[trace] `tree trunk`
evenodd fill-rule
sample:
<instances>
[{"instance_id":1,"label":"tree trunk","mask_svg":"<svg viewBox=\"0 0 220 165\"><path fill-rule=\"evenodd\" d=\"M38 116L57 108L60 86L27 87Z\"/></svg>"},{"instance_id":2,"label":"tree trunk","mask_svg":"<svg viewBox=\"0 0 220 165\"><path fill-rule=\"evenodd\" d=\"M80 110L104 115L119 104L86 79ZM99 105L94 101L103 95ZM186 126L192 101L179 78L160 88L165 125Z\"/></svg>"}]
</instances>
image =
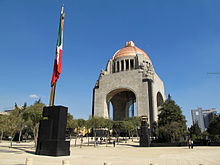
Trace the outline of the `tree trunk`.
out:
<instances>
[{"instance_id":1,"label":"tree trunk","mask_svg":"<svg viewBox=\"0 0 220 165\"><path fill-rule=\"evenodd\" d=\"M77 138L76 136L75 142L75 146L76 148L76 144Z\"/></svg>"},{"instance_id":2,"label":"tree trunk","mask_svg":"<svg viewBox=\"0 0 220 165\"><path fill-rule=\"evenodd\" d=\"M107 147L109 136L109 134L106 138L106 147Z\"/></svg>"},{"instance_id":3,"label":"tree trunk","mask_svg":"<svg viewBox=\"0 0 220 165\"><path fill-rule=\"evenodd\" d=\"M34 146L36 149L37 144L38 130L38 126L35 126L33 130L34 140Z\"/></svg>"},{"instance_id":4,"label":"tree trunk","mask_svg":"<svg viewBox=\"0 0 220 165\"><path fill-rule=\"evenodd\" d=\"M22 128L19 132L19 136L18 143L20 143L21 139L22 132Z\"/></svg>"},{"instance_id":5,"label":"tree trunk","mask_svg":"<svg viewBox=\"0 0 220 165\"><path fill-rule=\"evenodd\" d=\"M132 137L132 143L133 141L133 130L131 135Z\"/></svg>"},{"instance_id":6,"label":"tree trunk","mask_svg":"<svg viewBox=\"0 0 220 165\"><path fill-rule=\"evenodd\" d=\"M37 142L38 132L38 128L36 128L35 140L34 138L35 142L35 148L37 146Z\"/></svg>"},{"instance_id":7,"label":"tree trunk","mask_svg":"<svg viewBox=\"0 0 220 165\"><path fill-rule=\"evenodd\" d=\"M117 136L117 143L119 146L119 136ZM119 133L119 135L120 135L120 134Z\"/></svg>"},{"instance_id":8,"label":"tree trunk","mask_svg":"<svg viewBox=\"0 0 220 165\"><path fill-rule=\"evenodd\" d=\"M89 145L89 137L87 133L88 143L88 147Z\"/></svg>"},{"instance_id":9,"label":"tree trunk","mask_svg":"<svg viewBox=\"0 0 220 165\"><path fill-rule=\"evenodd\" d=\"M10 146L11 149L12 147L12 142L14 137L13 133L11 133Z\"/></svg>"},{"instance_id":10,"label":"tree trunk","mask_svg":"<svg viewBox=\"0 0 220 165\"><path fill-rule=\"evenodd\" d=\"M2 142L3 136L4 131L2 129L1 133L0 144Z\"/></svg>"},{"instance_id":11,"label":"tree trunk","mask_svg":"<svg viewBox=\"0 0 220 165\"><path fill-rule=\"evenodd\" d=\"M13 138L11 138L10 143L10 148L12 148L12 142Z\"/></svg>"},{"instance_id":12,"label":"tree trunk","mask_svg":"<svg viewBox=\"0 0 220 165\"><path fill-rule=\"evenodd\" d=\"M81 142L80 143L80 148L82 148L83 138L81 136L81 140L80 138Z\"/></svg>"},{"instance_id":13,"label":"tree trunk","mask_svg":"<svg viewBox=\"0 0 220 165\"><path fill-rule=\"evenodd\" d=\"M93 134L95 135L94 140L95 140L94 145L95 148L96 146L96 132Z\"/></svg>"}]
</instances>

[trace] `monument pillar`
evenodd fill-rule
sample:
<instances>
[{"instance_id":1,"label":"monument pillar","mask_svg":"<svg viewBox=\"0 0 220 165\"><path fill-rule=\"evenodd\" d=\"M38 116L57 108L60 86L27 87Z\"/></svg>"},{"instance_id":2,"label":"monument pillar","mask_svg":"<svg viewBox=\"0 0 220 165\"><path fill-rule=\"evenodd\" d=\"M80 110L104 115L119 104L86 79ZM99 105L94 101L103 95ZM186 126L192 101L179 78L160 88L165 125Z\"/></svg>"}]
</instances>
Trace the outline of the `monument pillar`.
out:
<instances>
[{"instance_id":1,"label":"monument pillar","mask_svg":"<svg viewBox=\"0 0 220 165\"><path fill-rule=\"evenodd\" d=\"M150 147L150 129L148 127L147 120L148 122L148 117L146 116L142 116L141 119L141 127L140 140L139 142L141 147Z\"/></svg>"},{"instance_id":2,"label":"monument pillar","mask_svg":"<svg viewBox=\"0 0 220 165\"><path fill-rule=\"evenodd\" d=\"M40 121L38 139L37 145L36 152L37 155L58 156L66 156L70 155L70 142L65 140L66 130L67 118L67 114L68 108L63 106L51 106L47 107L43 107L43 117L47 117L48 118Z\"/></svg>"}]
</instances>

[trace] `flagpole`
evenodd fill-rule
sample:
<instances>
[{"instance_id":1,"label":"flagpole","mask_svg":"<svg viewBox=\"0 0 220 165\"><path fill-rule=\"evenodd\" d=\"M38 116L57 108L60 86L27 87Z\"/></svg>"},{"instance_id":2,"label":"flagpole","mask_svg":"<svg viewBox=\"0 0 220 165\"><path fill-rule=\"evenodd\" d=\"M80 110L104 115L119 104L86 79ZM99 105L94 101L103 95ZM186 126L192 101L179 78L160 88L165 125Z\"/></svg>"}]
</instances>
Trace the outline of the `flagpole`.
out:
<instances>
[{"instance_id":1,"label":"flagpole","mask_svg":"<svg viewBox=\"0 0 220 165\"><path fill-rule=\"evenodd\" d=\"M55 97L56 85L56 80L51 88L50 97L49 106L53 106L54 104Z\"/></svg>"},{"instance_id":2,"label":"flagpole","mask_svg":"<svg viewBox=\"0 0 220 165\"><path fill-rule=\"evenodd\" d=\"M57 80L56 80L51 88L50 96L49 105L50 106L54 106L55 94L56 88L56 84ZM61 24L63 30L64 19L65 13L63 13L64 7L64 3L62 6L61 14L62 18L62 21Z\"/></svg>"}]
</instances>

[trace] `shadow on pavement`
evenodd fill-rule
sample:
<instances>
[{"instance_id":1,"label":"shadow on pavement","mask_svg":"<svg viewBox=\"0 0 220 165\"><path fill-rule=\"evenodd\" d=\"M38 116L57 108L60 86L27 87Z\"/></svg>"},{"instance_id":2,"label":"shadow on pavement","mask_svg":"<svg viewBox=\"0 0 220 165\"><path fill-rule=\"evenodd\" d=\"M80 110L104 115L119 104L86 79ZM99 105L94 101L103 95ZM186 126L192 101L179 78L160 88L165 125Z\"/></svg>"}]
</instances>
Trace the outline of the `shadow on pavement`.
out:
<instances>
[{"instance_id":1,"label":"shadow on pavement","mask_svg":"<svg viewBox=\"0 0 220 165\"><path fill-rule=\"evenodd\" d=\"M21 147L23 148L19 147L13 147L13 149L17 149L18 150L23 151L30 154L35 154L35 152L34 151L30 151L30 149L34 148L32 147Z\"/></svg>"}]
</instances>

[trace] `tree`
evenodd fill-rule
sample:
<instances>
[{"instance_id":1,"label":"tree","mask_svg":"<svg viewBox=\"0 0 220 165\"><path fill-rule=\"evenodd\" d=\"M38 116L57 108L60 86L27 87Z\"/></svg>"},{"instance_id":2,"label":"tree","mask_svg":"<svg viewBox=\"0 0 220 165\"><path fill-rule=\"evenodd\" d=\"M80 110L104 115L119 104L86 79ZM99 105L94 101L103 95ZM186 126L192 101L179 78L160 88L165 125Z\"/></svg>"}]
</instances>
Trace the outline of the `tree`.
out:
<instances>
[{"instance_id":1,"label":"tree","mask_svg":"<svg viewBox=\"0 0 220 165\"><path fill-rule=\"evenodd\" d=\"M113 121L110 119L105 119L104 123L104 127L107 128L108 128L108 135L109 137L109 132L113 127Z\"/></svg>"},{"instance_id":2,"label":"tree","mask_svg":"<svg viewBox=\"0 0 220 165\"><path fill-rule=\"evenodd\" d=\"M15 110L11 111L9 115L7 116L6 121L6 129L10 136L10 147L12 147L12 142L14 138L16 132L18 132L20 127L18 126L20 125L19 120L19 113L17 107L15 107Z\"/></svg>"},{"instance_id":3,"label":"tree","mask_svg":"<svg viewBox=\"0 0 220 165\"><path fill-rule=\"evenodd\" d=\"M25 126L27 121L26 122L24 114L27 107L27 103L25 102L23 106L21 107L23 108L18 108L17 104L16 107L15 105L17 112L18 110L18 118L19 132L19 137L18 142L20 143L22 132L22 131Z\"/></svg>"},{"instance_id":4,"label":"tree","mask_svg":"<svg viewBox=\"0 0 220 165\"><path fill-rule=\"evenodd\" d=\"M132 123L133 127L132 125L132 128L131 132L132 138L133 141L133 137L135 133L138 137L138 129L140 128L141 124L141 118L139 117L131 117L127 119L124 119Z\"/></svg>"},{"instance_id":5,"label":"tree","mask_svg":"<svg viewBox=\"0 0 220 165\"><path fill-rule=\"evenodd\" d=\"M192 125L189 129L190 134L196 134L194 135L199 136L201 134L201 130L197 122L196 123Z\"/></svg>"},{"instance_id":6,"label":"tree","mask_svg":"<svg viewBox=\"0 0 220 165\"><path fill-rule=\"evenodd\" d=\"M94 129L101 128L103 128L108 127L108 124L109 124L109 128L110 127L110 123L109 123L106 122L106 119L102 117L90 117L88 121L87 122L87 127Z\"/></svg>"},{"instance_id":7,"label":"tree","mask_svg":"<svg viewBox=\"0 0 220 165\"><path fill-rule=\"evenodd\" d=\"M159 141L166 142L174 142L179 141L181 137L183 137L186 133L186 122L185 117L186 116L182 115L182 111L180 107L176 104L174 100L172 100L170 94L168 98L163 104L162 103L160 110L159 108L158 123L158 137Z\"/></svg>"},{"instance_id":8,"label":"tree","mask_svg":"<svg viewBox=\"0 0 220 165\"><path fill-rule=\"evenodd\" d=\"M86 125L86 121L83 119L79 119L75 120L77 121L77 128L78 136L81 131Z\"/></svg>"},{"instance_id":9,"label":"tree","mask_svg":"<svg viewBox=\"0 0 220 165\"><path fill-rule=\"evenodd\" d=\"M95 117L93 116L92 118L91 116L87 122L87 128L91 128L93 131L95 140L94 147L96 146L96 133L95 129L102 128L104 128L106 126L105 119L106 118L100 117Z\"/></svg>"},{"instance_id":10,"label":"tree","mask_svg":"<svg viewBox=\"0 0 220 165\"><path fill-rule=\"evenodd\" d=\"M215 141L219 141L220 139L220 116L215 116L210 122L208 127L207 132L210 134L211 138Z\"/></svg>"},{"instance_id":11,"label":"tree","mask_svg":"<svg viewBox=\"0 0 220 165\"><path fill-rule=\"evenodd\" d=\"M152 137L156 137L157 135L157 130L158 126L156 121L154 121L153 123L152 121L151 128L151 135Z\"/></svg>"},{"instance_id":12,"label":"tree","mask_svg":"<svg viewBox=\"0 0 220 165\"><path fill-rule=\"evenodd\" d=\"M127 131L129 138L131 136L131 132L135 129L135 125L133 124L131 120L125 120L121 123L123 124L123 128L126 132Z\"/></svg>"},{"instance_id":13,"label":"tree","mask_svg":"<svg viewBox=\"0 0 220 165\"><path fill-rule=\"evenodd\" d=\"M67 115L67 127L66 128L69 135L70 137L70 141L71 139L71 135L74 131L76 127L77 128L78 127L77 122L77 121L73 119L73 117L69 112Z\"/></svg>"},{"instance_id":14,"label":"tree","mask_svg":"<svg viewBox=\"0 0 220 165\"><path fill-rule=\"evenodd\" d=\"M3 137L5 130L6 132L7 127L6 123L7 121L7 117L9 116L5 115L0 115L0 129L1 133L0 142L1 144Z\"/></svg>"},{"instance_id":15,"label":"tree","mask_svg":"<svg viewBox=\"0 0 220 165\"><path fill-rule=\"evenodd\" d=\"M43 118L42 116L43 106L44 108L45 104L41 103L39 98L39 100L34 103L36 104L29 106L31 107L28 107L24 114L24 118L27 122L27 124L32 130L34 136L34 140L35 146L35 148L37 144L38 130L40 120L44 119Z\"/></svg>"},{"instance_id":16,"label":"tree","mask_svg":"<svg viewBox=\"0 0 220 165\"><path fill-rule=\"evenodd\" d=\"M190 136L192 140L196 141L198 138L199 140L199 138L201 134L201 130L197 122L193 124L189 129Z\"/></svg>"}]
</instances>

